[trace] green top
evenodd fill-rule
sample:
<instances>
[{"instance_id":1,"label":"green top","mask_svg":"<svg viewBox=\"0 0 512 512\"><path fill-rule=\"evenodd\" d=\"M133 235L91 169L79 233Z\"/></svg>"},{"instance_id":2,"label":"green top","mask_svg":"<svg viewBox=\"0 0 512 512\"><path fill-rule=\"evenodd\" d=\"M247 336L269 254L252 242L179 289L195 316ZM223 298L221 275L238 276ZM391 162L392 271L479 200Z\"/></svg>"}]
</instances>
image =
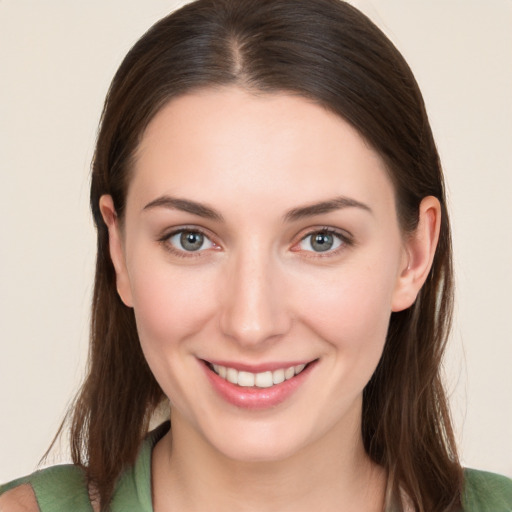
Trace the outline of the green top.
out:
<instances>
[{"instance_id":1,"label":"green top","mask_svg":"<svg viewBox=\"0 0 512 512\"><path fill-rule=\"evenodd\" d=\"M37 499L41 512L93 512L85 482L83 471L75 465L59 465L38 471L30 475L0 486L0 495L10 489L25 483L31 484ZM169 429L169 423L164 423L148 435L142 446L134 466L124 472L117 483L111 506L111 512L153 512L151 494L151 455L154 446ZM512 512L512 480L500 475L466 468L463 502L464 512Z\"/></svg>"}]
</instances>

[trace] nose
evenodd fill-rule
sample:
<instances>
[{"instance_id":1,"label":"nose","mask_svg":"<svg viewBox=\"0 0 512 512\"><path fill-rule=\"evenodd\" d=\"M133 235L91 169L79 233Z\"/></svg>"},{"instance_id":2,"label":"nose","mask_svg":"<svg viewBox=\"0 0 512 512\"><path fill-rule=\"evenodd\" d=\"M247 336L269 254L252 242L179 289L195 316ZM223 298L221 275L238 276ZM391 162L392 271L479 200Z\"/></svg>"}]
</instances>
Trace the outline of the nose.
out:
<instances>
[{"instance_id":1,"label":"nose","mask_svg":"<svg viewBox=\"0 0 512 512\"><path fill-rule=\"evenodd\" d=\"M247 253L234 258L227 267L221 295L222 305L220 319L222 333L233 339L241 346L255 350L266 347L268 342L275 341L280 337L287 333L290 328L292 320L286 301L287 296L285 283L279 265L261 251L248 254Z\"/></svg>"}]
</instances>

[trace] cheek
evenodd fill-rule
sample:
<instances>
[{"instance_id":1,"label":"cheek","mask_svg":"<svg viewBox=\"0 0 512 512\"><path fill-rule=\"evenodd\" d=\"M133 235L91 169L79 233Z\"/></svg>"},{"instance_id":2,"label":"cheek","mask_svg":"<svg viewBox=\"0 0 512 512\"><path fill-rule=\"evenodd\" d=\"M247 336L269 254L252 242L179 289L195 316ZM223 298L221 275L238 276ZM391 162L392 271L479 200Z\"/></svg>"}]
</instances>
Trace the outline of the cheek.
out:
<instances>
[{"instance_id":1,"label":"cheek","mask_svg":"<svg viewBox=\"0 0 512 512\"><path fill-rule=\"evenodd\" d=\"M194 382L190 382L188 372L189 364L196 364L189 351L212 315L212 306L215 302L212 277L198 269L193 275L170 265L154 262L153 266L147 264L137 267L145 269L140 272L134 272L131 277L134 310L141 347L147 362L154 376L162 389L174 405L185 411L187 404L183 397L198 394Z\"/></svg>"},{"instance_id":2,"label":"cheek","mask_svg":"<svg viewBox=\"0 0 512 512\"><path fill-rule=\"evenodd\" d=\"M385 344L391 312L391 301L395 283L395 270L394 261L386 262L372 258L366 265L359 261L352 265L341 266L337 270L329 273L328 278L309 279L300 287L311 291L302 304L303 322L329 344L329 350L336 356L331 359L333 375L339 375L344 381L342 386L347 386L355 393L360 392L372 375L380 359Z\"/></svg>"},{"instance_id":3,"label":"cheek","mask_svg":"<svg viewBox=\"0 0 512 512\"><path fill-rule=\"evenodd\" d=\"M144 347L150 345L155 348L165 349L174 347L183 339L192 336L200 330L211 314L212 306L215 302L214 292L215 288L211 274L198 267L191 273L190 269L186 270L160 262L156 261L140 265L133 265L135 270L130 277L132 285L133 305L140 339Z\"/></svg>"},{"instance_id":4,"label":"cheek","mask_svg":"<svg viewBox=\"0 0 512 512\"><path fill-rule=\"evenodd\" d=\"M385 275L379 276L369 270L362 272L350 271L334 273L325 280L323 284L311 282L307 287L310 291L302 309L307 313L311 323L315 323L319 331L325 331L325 339L342 339L358 345L372 339L385 337L391 312L391 300L393 285L392 281Z\"/></svg>"}]
</instances>

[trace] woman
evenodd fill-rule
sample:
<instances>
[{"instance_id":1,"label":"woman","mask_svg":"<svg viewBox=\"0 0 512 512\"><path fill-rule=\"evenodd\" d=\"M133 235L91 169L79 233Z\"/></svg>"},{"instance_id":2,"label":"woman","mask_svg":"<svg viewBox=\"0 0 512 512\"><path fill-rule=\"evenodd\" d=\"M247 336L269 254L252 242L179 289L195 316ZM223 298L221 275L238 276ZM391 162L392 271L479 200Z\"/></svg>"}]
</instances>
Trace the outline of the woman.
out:
<instances>
[{"instance_id":1,"label":"woman","mask_svg":"<svg viewBox=\"0 0 512 512\"><path fill-rule=\"evenodd\" d=\"M381 32L354 8L337 0L226 1L199 0L157 23L132 49L117 72L106 100L93 166L91 204L98 231L98 253L93 309L90 372L70 414L74 466L54 467L3 487L2 510L167 510L386 510L504 510L512 504L512 484L505 478L460 468L439 368L451 317L452 285L450 232L439 160L420 93L407 64ZM149 423L159 405L170 400L170 421L148 435Z\"/></svg>"}]
</instances>

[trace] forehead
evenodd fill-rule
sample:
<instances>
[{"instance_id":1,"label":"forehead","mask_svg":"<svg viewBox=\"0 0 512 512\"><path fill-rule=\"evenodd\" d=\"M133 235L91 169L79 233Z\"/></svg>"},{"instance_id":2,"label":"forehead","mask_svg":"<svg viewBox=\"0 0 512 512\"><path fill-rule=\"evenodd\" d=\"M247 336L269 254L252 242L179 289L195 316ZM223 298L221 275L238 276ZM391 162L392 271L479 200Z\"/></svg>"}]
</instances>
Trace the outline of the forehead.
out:
<instances>
[{"instance_id":1,"label":"forehead","mask_svg":"<svg viewBox=\"0 0 512 512\"><path fill-rule=\"evenodd\" d=\"M373 202L381 198L394 201L392 188L382 159L364 140L354 128L340 117L303 98L286 94L253 94L237 88L206 89L173 99L158 113L147 127L137 152L129 195L148 201L162 193L193 195L195 200L214 201L216 194L231 194L230 201L244 203L262 198L291 206L285 203L302 203L340 194L352 196L356 199Z\"/></svg>"}]
</instances>

